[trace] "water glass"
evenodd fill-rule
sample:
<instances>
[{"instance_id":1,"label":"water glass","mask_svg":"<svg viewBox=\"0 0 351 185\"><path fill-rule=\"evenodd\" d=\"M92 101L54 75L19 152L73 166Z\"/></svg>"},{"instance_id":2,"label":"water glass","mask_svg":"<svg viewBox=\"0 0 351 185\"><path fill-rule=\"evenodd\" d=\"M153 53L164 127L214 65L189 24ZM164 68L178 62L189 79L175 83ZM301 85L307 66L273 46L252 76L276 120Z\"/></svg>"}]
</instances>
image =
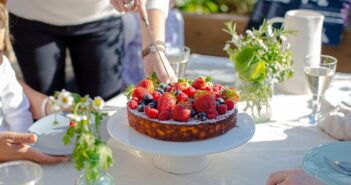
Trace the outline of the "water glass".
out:
<instances>
[{"instance_id":1,"label":"water glass","mask_svg":"<svg viewBox=\"0 0 351 185\"><path fill-rule=\"evenodd\" d=\"M313 95L313 101L312 112L309 116L309 123L313 124L317 124L320 117L321 100L331 81L335 73L336 69L337 59L331 56L325 55L318 56L306 56L304 71L308 86Z\"/></svg>"},{"instance_id":2,"label":"water glass","mask_svg":"<svg viewBox=\"0 0 351 185\"><path fill-rule=\"evenodd\" d=\"M0 185L43 185L42 178L43 171L42 170L41 166L35 163L28 161L12 161L10 162L0 163Z\"/></svg>"},{"instance_id":3,"label":"water glass","mask_svg":"<svg viewBox=\"0 0 351 185\"><path fill-rule=\"evenodd\" d=\"M190 56L190 48L185 46L182 46L178 47L170 47L166 49L166 56L176 75L179 78L183 77L187 68L187 64Z\"/></svg>"}]
</instances>

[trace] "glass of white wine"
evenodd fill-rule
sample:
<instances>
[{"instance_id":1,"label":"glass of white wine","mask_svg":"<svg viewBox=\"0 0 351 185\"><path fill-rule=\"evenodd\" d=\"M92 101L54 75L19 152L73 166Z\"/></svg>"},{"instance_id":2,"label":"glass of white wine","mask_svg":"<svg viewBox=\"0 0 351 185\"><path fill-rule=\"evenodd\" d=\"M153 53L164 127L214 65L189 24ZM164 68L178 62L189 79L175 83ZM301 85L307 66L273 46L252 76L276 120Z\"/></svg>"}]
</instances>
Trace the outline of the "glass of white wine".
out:
<instances>
[{"instance_id":1,"label":"glass of white wine","mask_svg":"<svg viewBox=\"0 0 351 185\"><path fill-rule=\"evenodd\" d=\"M184 77L185 72L187 68L187 64L190 56L190 48L185 46L181 46L179 47L167 47L166 50L166 56L175 73L178 78Z\"/></svg>"},{"instance_id":2,"label":"glass of white wine","mask_svg":"<svg viewBox=\"0 0 351 185\"><path fill-rule=\"evenodd\" d=\"M307 56L305 60L305 65L304 69L307 82L309 88L313 95L313 99L312 112L309 116L309 123L314 125L318 123L318 121L321 116L321 111L320 113L321 105L321 101L325 92L327 89L335 73L337 64L337 59L331 56L325 55L321 55L319 56Z\"/></svg>"},{"instance_id":3,"label":"glass of white wine","mask_svg":"<svg viewBox=\"0 0 351 185\"><path fill-rule=\"evenodd\" d=\"M7 185L43 185L42 178L43 173L42 169L40 165L30 161L12 161L10 162L0 163L0 184Z\"/></svg>"}]
</instances>

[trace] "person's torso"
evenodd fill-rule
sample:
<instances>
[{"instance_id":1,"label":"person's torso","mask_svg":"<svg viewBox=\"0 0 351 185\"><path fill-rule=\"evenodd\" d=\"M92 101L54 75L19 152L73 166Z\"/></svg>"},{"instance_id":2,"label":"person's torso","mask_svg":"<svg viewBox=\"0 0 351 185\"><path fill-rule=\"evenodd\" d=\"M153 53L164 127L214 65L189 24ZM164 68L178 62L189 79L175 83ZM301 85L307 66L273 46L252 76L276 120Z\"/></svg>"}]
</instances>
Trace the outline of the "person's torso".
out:
<instances>
[{"instance_id":1,"label":"person's torso","mask_svg":"<svg viewBox=\"0 0 351 185\"><path fill-rule=\"evenodd\" d=\"M110 0L13 0L8 2L7 6L10 12L17 16L30 20L38 21L54 25L62 26L82 24L85 23L98 20L112 15L119 15L112 5L110 5Z\"/></svg>"}]
</instances>

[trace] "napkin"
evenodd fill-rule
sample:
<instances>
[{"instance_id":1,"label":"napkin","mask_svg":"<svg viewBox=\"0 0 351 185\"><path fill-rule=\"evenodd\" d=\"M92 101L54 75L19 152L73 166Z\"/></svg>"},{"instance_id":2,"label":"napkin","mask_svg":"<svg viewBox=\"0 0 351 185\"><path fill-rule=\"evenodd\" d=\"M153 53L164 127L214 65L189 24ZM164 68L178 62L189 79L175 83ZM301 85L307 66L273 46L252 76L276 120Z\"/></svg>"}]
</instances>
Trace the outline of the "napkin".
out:
<instances>
[{"instance_id":1,"label":"napkin","mask_svg":"<svg viewBox=\"0 0 351 185\"><path fill-rule=\"evenodd\" d=\"M318 126L329 135L336 139L341 140L351 140L351 99L348 100L344 101L342 101L337 105L335 109L332 111L326 116L319 121Z\"/></svg>"}]
</instances>

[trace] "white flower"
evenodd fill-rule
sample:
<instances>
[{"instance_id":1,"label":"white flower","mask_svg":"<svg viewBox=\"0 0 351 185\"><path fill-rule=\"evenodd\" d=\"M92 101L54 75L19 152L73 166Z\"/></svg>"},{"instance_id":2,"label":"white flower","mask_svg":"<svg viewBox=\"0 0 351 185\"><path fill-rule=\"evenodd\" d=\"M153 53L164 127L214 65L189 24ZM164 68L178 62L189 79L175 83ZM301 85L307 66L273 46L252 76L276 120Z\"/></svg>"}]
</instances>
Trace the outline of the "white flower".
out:
<instances>
[{"instance_id":1,"label":"white flower","mask_svg":"<svg viewBox=\"0 0 351 185\"><path fill-rule=\"evenodd\" d=\"M246 34L250 37L254 39L255 38L256 38L251 30L246 30Z\"/></svg>"},{"instance_id":2,"label":"white flower","mask_svg":"<svg viewBox=\"0 0 351 185\"><path fill-rule=\"evenodd\" d=\"M273 32L272 25L270 24L268 24L267 28L267 32L266 32L268 37L272 37L273 36Z\"/></svg>"},{"instance_id":3,"label":"white flower","mask_svg":"<svg viewBox=\"0 0 351 185\"><path fill-rule=\"evenodd\" d=\"M70 92L63 89L59 94L58 97L58 102L61 106L65 108L70 107L73 103L74 98L73 97Z\"/></svg>"},{"instance_id":4,"label":"white flower","mask_svg":"<svg viewBox=\"0 0 351 185\"><path fill-rule=\"evenodd\" d=\"M65 116L71 120L75 120L73 121L80 122L82 119L82 117L76 114L68 114Z\"/></svg>"},{"instance_id":5,"label":"white flower","mask_svg":"<svg viewBox=\"0 0 351 185\"><path fill-rule=\"evenodd\" d=\"M93 105L94 109L101 110L104 106L105 102L104 101L101 97L97 96L99 97L95 97L93 101Z\"/></svg>"},{"instance_id":6,"label":"white flower","mask_svg":"<svg viewBox=\"0 0 351 185\"><path fill-rule=\"evenodd\" d=\"M267 46L264 44L263 40L259 39L256 39L258 42L261 48L263 48L266 52L268 50Z\"/></svg>"},{"instance_id":7,"label":"white flower","mask_svg":"<svg viewBox=\"0 0 351 185\"><path fill-rule=\"evenodd\" d=\"M230 48L230 44L228 42L223 49L225 51L226 51Z\"/></svg>"},{"instance_id":8,"label":"white flower","mask_svg":"<svg viewBox=\"0 0 351 185\"><path fill-rule=\"evenodd\" d=\"M90 106L91 102L92 102L91 98L87 95L83 97L82 97L80 101L83 108L84 107L85 108Z\"/></svg>"}]
</instances>

